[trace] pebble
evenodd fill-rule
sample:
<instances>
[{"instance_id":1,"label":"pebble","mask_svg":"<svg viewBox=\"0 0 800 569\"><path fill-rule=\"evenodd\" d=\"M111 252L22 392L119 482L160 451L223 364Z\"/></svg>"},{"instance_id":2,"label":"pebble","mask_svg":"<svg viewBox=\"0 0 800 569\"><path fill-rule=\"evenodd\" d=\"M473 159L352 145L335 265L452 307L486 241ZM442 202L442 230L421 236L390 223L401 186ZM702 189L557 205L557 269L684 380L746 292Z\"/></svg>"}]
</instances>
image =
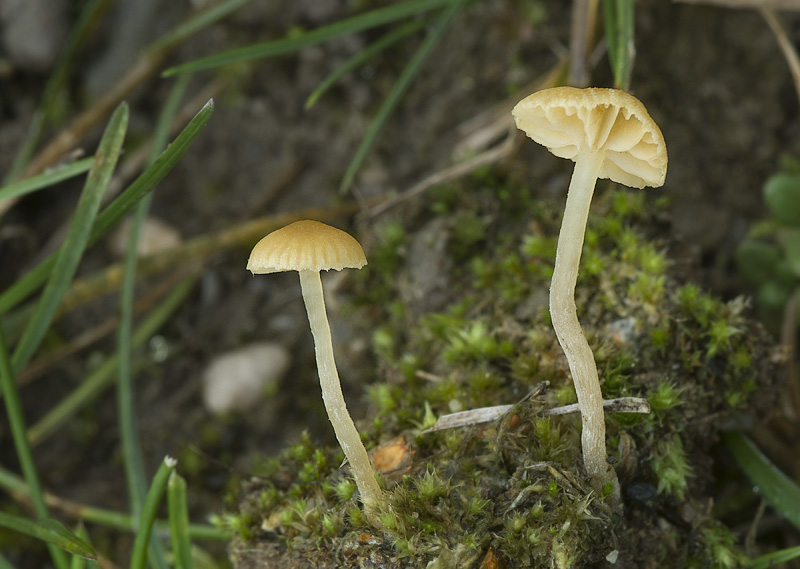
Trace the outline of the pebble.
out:
<instances>
[{"instance_id":1,"label":"pebble","mask_svg":"<svg viewBox=\"0 0 800 569\"><path fill-rule=\"evenodd\" d=\"M140 232L137 254L138 257L143 257L176 247L181 241L181 235L178 230L158 218L150 217L145 219ZM115 256L122 258L126 255L130 234L133 219L129 218L120 223L109 239L109 248Z\"/></svg>"},{"instance_id":2,"label":"pebble","mask_svg":"<svg viewBox=\"0 0 800 569\"><path fill-rule=\"evenodd\" d=\"M291 362L289 352L283 345L275 343L255 343L217 356L211 361L203 374L202 384L204 405L211 412L218 415L233 412L241 412L253 408L263 399L270 387L276 384L287 372Z\"/></svg>"},{"instance_id":3,"label":"pebble","mask_svg":"<svg viewBox=\"0 0 800 569\"><path fill-rule=\"evenodd\" d=\"M45 71L51 68L58 56L67 32L66 9L66 0L0 0L0 38L9 58L17 68Z\"/></svg>"}]
</instances>

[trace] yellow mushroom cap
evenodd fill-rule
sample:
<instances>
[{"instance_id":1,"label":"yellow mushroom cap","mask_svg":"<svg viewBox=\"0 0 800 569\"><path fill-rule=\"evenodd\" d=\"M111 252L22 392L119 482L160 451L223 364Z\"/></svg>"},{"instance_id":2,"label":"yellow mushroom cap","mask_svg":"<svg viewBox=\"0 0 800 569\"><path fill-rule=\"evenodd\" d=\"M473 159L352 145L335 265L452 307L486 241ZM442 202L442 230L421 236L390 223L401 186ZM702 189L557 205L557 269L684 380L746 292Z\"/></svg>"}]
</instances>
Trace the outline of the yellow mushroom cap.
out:
<instances>
[{"instance_id":1,"label":"yellow mushroom cap","mask_svg":"<svg viewBox=\"0 0 800 569\"><path fill-rule=\"evenodd\" d=\"M255 274L263 274L295 270L311 270L316 271L349 268L362 268L367 262L363 249L355 238L343 231L317 221L303 220L291 224L275 231L262 238L252 250L246 269Z\"/></svg>"},{"instance_id":2,"label":"yellow mushroom cap","mask_svg":"<svg viewBox=\"0 0 800 569\"><path fill-rule=\"evenodd\" d=\"M512 111L517 127L535 141L547 147L554 155L575 161L580 154L593 151L604 151L605 157L599 175L630 187L641 188L648 186L658 187L664 184L667 166L667 153L663 135L640 101L624 91L600 88L579 89L571 87L557 87L539 91L521 100Z\"/></svg>"}]
</instances>

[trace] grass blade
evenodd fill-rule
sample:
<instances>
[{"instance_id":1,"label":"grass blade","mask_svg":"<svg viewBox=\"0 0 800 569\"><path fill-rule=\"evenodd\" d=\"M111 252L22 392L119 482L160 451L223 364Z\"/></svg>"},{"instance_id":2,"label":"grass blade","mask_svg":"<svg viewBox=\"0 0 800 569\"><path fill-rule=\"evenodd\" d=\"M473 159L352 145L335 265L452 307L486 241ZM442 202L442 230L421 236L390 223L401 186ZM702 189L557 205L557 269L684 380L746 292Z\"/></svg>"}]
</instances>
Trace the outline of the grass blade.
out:
<instances>
[{"instance_id":1,"label":"grass blade","mask_svg":"<svg viewBox=\"0 0 800 569\"><path fill-rule=\"evenodd\" d=\"M724 441L735 457L739 465L751 481L774 509L796 527L800 530L800 487L790 479L773 464L748 437L737 431L723 434Z\"/></svg>"},{"instance_id":2,"label":"grass blade","mask_svg":"<svg viewBox=\"0 0 800 569\"><path fill-rule=\"evenodd\" d=\"M95 156L95 163L88 176L66 238L55 259L50 277L34 312L17 345L12 358L12 368L17 374L33 355L50 327L63 295L69 286L88 243L90 235L100 204L117 162L127 128L129 111L126 103L119 106L110 119Z\"/></svg>"},{"instance_id":3,"label":"grass blade","mask_svg":"<svg viewBox=\"0 0 800 569\"><path fill-rule=\"evenodd\" d=\"M110 0L91 0L86 2L62 49L58 59L44 89L41 101L25 140L15 158L11 168L4 178L4 182L15 179L28 164L40 139L43 128L52 122L55 114L54 109L57 98L64 92L64 84L68 75L69 69L91 24L96 16Z\"/></svg>"},{"instance_id":4,"label":"grass blade","mask_svg":"<svg viewBox=\"0 0 800 569\"><path fill-rule=\"evenodd\" d=\"M0 526L35 538L56 546L67 552L82 558L94 560L97 558L96 553L92 547L73 533L62 524L54 519L50 518L35 521L22 517L0 512Z\"/></svg>"},{"instance_id":5,"label":"grass blade","mask_svg":"<svg viewBox=\"0 0 800 569\"><path fill-rule=\"evenodd\" d=\"M157 51L180 43L237 10L250 2L252 0L228 0L219 2L191 17L148 46L148 51Z\"/></svg>"},{"instance_id":6,"label":"grass blade","mask_svg":"<svg viewBox=\"0 0 800 569\"><path fill-rule=\"evenodd\" d=\"M149 210L151 193L139 202L130 232L128 247L125 258L120 296L120 319L117 338L119 358L119 367L117 391L117 409L122 447L132 513L138 517L146 492L143 461L140 449L132 384L132 334L138 245L141 228ZM153 163L167 143L169 126L188 87L188 76L182 76L176 83L167 99L156 125L149 163Z\"/></svg>"},{"instance_id":7,"label":"grass blade","mask_svg":"<svg viewBox=\"0 0 800 569\"><path fill-rule=\"evenodd\" d=\"M265 58L293 52L340 36L352 34L447 5L454 0L408 0L351 17L297 36L257 44L228 51L167 69L162 75L168 76L214 68L233 63Z\"/></svg>"},{"instance_id":8,"label":"grass blade","mask_svg":"<svg viewBox=\"0 0 800 569\"><path fill-rule=\"evenodd\" d=\"M198 113L181 133L153 164L148 168L106 208L96 218L89 240L91 245L104 235L150 191L161 181L180 159L208 121L214 109L213 101L209 101ZM4 314L35 291L48 277L53 269L57 253L51 255L0 295L0 314Z\"/></svg>"},{"instance_id":9,"label":"grass blade","mask_svg":"<svg viewBox=\"0 0 800 569\"><path fill-rule=\"evenodd\" d=\"M354 178L376 138L386 121L408 88L410 84L443 36L455 16L466 4L466 0L455 0L440 16L422 44L415 53L386 97L370 125L346 171L340 186L340 193L348 190Z\"/></svg>"},{"instance_id":10,"label":"grass blade","mask_svg":"<svg viewBox=\"0 0 800 569\"><path fill-rule=\"evenodd\" d=\"M49 514L39 476L33 457L31 447L26 437L26 424L12 366L11 357L7 348L2 328L0 328L0 391L3 395L11 432L18 460L25 480L30 490L29 494L37 516L45 519ZM68 561L62 551L53 545L48 544L48 548L55 564L58 569L66 569Z\"/></svg>"},{"instance_id":11,"label":"grass blade","mask_svg":"<svg viewBox=\"0 0 800 569\"><path fill-rule=\"evenodd\" d=\"M84 569L87 567L90 569L98 569L98 564L93 560L88 560L85 558L76 555L72 557L72 561L70 569ZM79 523L75 531L75 535L79 538L87 543L91 546L91 544L88 533L85 526L81 523Z\"/></svg>"},{"instance_id":12,"label":"grass blade","mask_svg":"<svg viewBox=\"0 0 800 569\"><path fill-rule=\"evenodd\" d=\"M130 564L130 569L144 569L146 560L149 541L155 518L170 476L178 461L169 457L165 457L156 473L148 491L143 507L133 548Z\"/></svg>"},{"instance_id":13,"label":"grass blade","mask_svg":"<svg viewBox=\"0 0 800 569\"><path fill-rule=\"evenodd\" d=\"M615 80L614 84L616 89L628 90L630 86L630 80L635 52L634 35L634 0L604 0L605 34L609 58Z\"/></svg>"},{"instance_id":14,"label":"grass blade","mask_svg":"<svg viewBox=\"0 0 800 569\"><path fill-rule=\"evenodd\" d=\"M80 409L95 399L113 380L120 359L116 354L109 358L84 380L79 387L62 400L37 423L32 426L28 432L28 440L33 444L37 444L56 430L68 419ZM145 343L166 322L183 302L193 287L197 279L197 275L191 275L179 283L159 306L149 314L147 318L136 330L131 339L132 347L137 348Z\"/></svg>"},{"instance_id":15,"label":"grass blade","mask_svg":"<svg viewBox=\"0 0 800 569\"><path fill-rule=\"evenodd\" d=\"M800 546L797 546L770 553L751 560L748 564L749 569L769 569L776 567L780 564L788 562L795 559L800 558Z\"/></svg>"},{"instance_id":16,"label":"grass blade","mask_svg":"<svg viewBox=\"0 0 800 569\"><path fill-rule=\"evenodd\" d=\"M0 190L0 201L16 198L53 185L62 181L89 171L94 161L94 158L87 158L62 166L56 167L51 170L35 176L10 184L3 186Z\"/></svg>"},{"instance_id":17,"label":"grass blade","mask_svg":"<svg viewBox=\"0 0 800 569\"><path fill-rule=\"evenodd\" d=\"M192 560L191 543L188 528L189 524L186 485L186 481L174 471L170 478L168 486L168 513L175 569L192 569Z\"/></svg>"},{"instance_id":18,"label":"grass blade","mask_svg":"<svg viewBox=\"0 0 800 569\"><path fill-rule=\"evenodd\" d=\"M129 238L120 293L120 320L118 328L118 348L119 362L117 388L117 409L131 513L138 518L144 503L146 488L144 465L139 438L135 399L133 392L133 358L132 335L139 238L142 226L149 210L152 197L152 192L138 203ZM185 75L178 78L170 93L157 121L148 165L154 162L168 142L169 127L185 94L190 76ZM167 565L163 546L160 541L153 539L150 544L152 565L159 569L166 569Z\"/></svg>"},{"instance_id":19,"label":"grass blade","mask_svg":"<svg viewBox=\"0 0 800 569\"><path fill-rule=\"evenodd\" d=\"M83 521L127 531L135 525L130 514L85 505L67 501L49 494L44 494L47 504L73 518ZM231 531L208 525L198 524L190 524L188 530L190 538L196 540L221 541L228 541L234 536ZM10 493L16 494L18 499L30 496L30 489L23 479L0 466L0 488ZM166 535L169 531L167 522L159 519L156 523L157 531Z\"/></svg>"},{"instance_id":20,"label":"grass blade","mask_svg":"<svg viewBox=\"0 0 800 569\"><path fill-rule=\"evenodd\" d=\"M44 519L48 514L41 486L29 443L25 434L26 428L19 395L14 377L35 352L50 327L61 299L73 277L87 244L89 233L117 161L127 129L128 107L124 104L119 106L110 119L95 155L93 167L88 176L65 241L54 260L52 274L12 356L9 358L4 337L0 334L0 371L3 393L18 457L26 480L31 488L31 494L37 516ZM49 545L51 555L58 569L66 569L68 561L61 550Z\"/></svg>"},{"instance_id":21,"label":"grass blade","mask_svg":"<svg viewBox=\"0 0 800 569\"><path fill-rule=\"evenodd\" d=\"M4 556L0 552L0 569L16 569L15 567L8 562Z\"/></svg>"},{"instance_id":22,"label":"grass blade","mask_svg":"<svg viewBox=\"0 0 800 569\"><path fill-rule=\"evenodd\" d=\"M427 22L421 21L412 21L396 29L382 37L381 39L371 44L362 50L325 78L321 83L311 94L308 98L305 104L306 109L311 108L322 95L344 75L362 65L372 57L391 46L399 40L423 28Z\"/></svg>"}]
</instances>

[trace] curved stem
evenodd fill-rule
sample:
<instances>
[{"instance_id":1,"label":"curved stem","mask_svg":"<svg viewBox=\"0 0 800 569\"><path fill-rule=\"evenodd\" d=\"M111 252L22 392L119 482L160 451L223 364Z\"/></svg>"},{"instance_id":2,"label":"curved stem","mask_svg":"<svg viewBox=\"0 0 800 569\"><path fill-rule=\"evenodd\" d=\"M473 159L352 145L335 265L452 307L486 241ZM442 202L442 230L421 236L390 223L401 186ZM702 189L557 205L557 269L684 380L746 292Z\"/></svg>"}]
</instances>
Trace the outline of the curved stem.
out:
<instances>
[{"instance_id":1,"label":"curved stem","mask_svg":"<svg viewBox=\"0 0 800 569\"><path fill-rule=\"evenodd\" d=\"M599 491L609 482L615 485L616 473L608 466L605 442L605 427L602 395L594 356L578 321L574 295L589 209L598 173L604 159L603 152L588 152L577 158L567 197L566 205L558 240L555 264L550 293L550 310L552 323L561 346L567 358L577 395L582 419L582 446L585 465L595 490Z\"/></svg>"},{"instance_id":2,"label":"curved stem","mask_svg":"<svg viewBox=\"0 0 800 569\"><path fill-rule=\"evenodd\" d=\"M375 511L382 502L382 495L366 451L359 434L346 407L334 358L330 328L326 312L322 286L319 272L308 270L299 271L302 292L315 345L316 358L323 400L331 423L341 447L349 463L367 512Z\"/></svg>"}]
</instances>

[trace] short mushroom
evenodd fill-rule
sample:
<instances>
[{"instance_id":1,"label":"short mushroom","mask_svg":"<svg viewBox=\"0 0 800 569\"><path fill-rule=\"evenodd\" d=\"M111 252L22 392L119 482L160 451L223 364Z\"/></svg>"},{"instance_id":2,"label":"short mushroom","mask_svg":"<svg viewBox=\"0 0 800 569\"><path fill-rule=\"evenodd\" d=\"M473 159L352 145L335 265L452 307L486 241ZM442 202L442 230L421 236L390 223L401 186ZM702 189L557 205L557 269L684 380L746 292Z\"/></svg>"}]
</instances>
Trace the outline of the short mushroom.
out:
<instances>
[{"instance_id":1,"label":"short mushroom","mask_svg":"<svg viewBox=\"0 0 800 569\"><path fill-rule=\"evenodd\" d=\"M666 177L667 153L662 133L639 100L624 92L615 89L558 87L537 92L520 101L513 110L517 127L556 156L572 159L575 163L558 240L555 264L550 291L550 312L554 329L567 358L578 398L582 419L582 443L584 462L594 488L599 491L610 484L614 492L618 491L617 475L607 462L603 401L595 360L578 321L574 293L590 205L597 178L605 178L635 188L662 186Z\"/></svg>"},{"instance_id":2,"label":"short mushroom","mask_svg":"<svg viewBox=\"0 0 800 569\"><path fill-rule=\"evenodd\" d=\"M371 517L382 502L382 494L363 443L346 407L334 358L330 328L326 312L320 275L321 270L352 268L361 268L367 263L362 247L352 236L338 229L316 221L303 220L274 231L259 241L252 250L247 267L254 275L295 270L299 273L302 293L314 339L317 365L324 404L337 438L350 465L366 511Z\"/></svg>"}]
</instances>

